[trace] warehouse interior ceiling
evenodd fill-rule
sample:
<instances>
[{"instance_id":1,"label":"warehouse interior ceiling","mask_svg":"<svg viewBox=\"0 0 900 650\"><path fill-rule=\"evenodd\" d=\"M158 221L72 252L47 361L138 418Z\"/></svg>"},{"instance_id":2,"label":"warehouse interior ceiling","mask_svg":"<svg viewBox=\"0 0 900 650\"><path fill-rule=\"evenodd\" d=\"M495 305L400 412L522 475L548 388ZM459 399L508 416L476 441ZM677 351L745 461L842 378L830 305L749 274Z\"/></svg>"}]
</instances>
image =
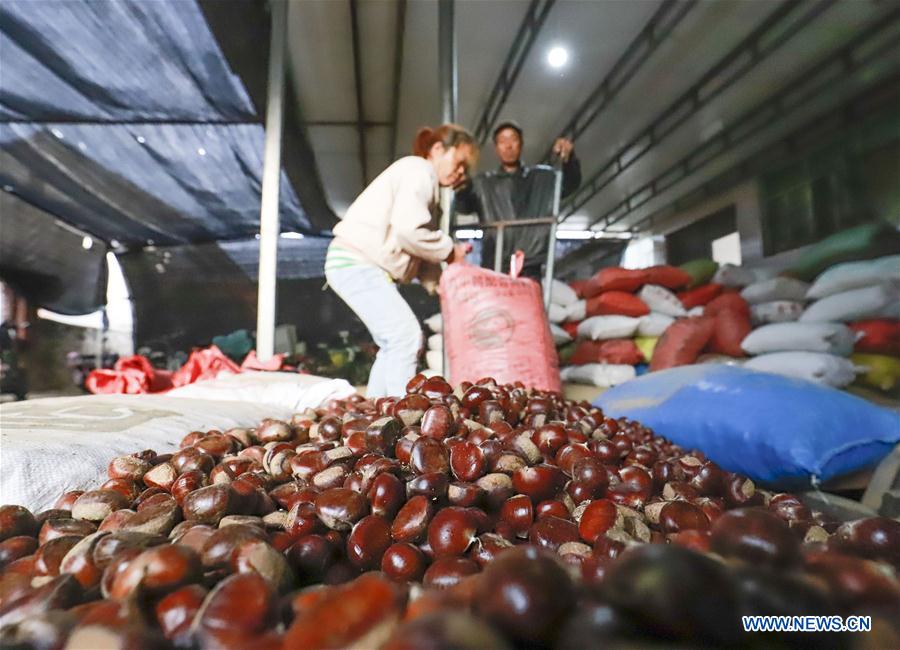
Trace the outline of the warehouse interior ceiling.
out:
<instances>
[{"instance_id":1,"label":"warehouse interior ceiling","mask_svg":"<svg viewBox=\"0 0 900 650\"><path fill-rule=\"evenodd\" d=\"M900 68L900 11L896 3L867 0L776 0L697 2L682 0L643 0L639 2L554 0L458 0L454 3L458 54L458 122L476 132L484 145L480 170L497 165L490 141L491 128L501 119L515 118L525 130L524 161L540 162L556 135L574 135L583 170L584 184L562 205L563 227L623 231L647 228L650 220L727 173L737 183L753 172L745 163L802 129L847 106L864 92L896 82ZM441 112L438 67L438 2L427 0L308 0L290 3L288 25L291 77L327 197L340 216L364 186L397 157L408 152L412 137L419 126L439 123ZM558 70L547 65L548 52L557 45L568 49L569 62Z\"/></svg>"}]
</instances>

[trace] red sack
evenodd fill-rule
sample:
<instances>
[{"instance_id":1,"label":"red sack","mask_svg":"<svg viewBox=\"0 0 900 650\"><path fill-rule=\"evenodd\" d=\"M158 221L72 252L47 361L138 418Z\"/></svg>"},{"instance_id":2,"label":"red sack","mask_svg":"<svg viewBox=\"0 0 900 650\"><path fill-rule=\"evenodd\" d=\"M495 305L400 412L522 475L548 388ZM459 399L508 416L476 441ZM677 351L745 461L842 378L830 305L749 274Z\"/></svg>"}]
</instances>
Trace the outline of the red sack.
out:
<instances>
[{"instance_id":1,"label":"red sack","mask_svg":"<svg viewBox=\"0 0 900 650\"><path fill-rule=\"evenodd\" d=\"M849 324L849 328L864 335L855 343L854 350L858 352L881 354L900 357L900 320L880 319L876 320L867 320Z\"/></svg>"},{"instance_id":2,"label":"red sack","mask_svg":"<svg viewBox=\"0 0 900 650\"><path fill-rule=\"evenodd\" d=\"M707 344L712 336L715 325L714 319L706 317L678 319L667 328L659 340L654 350L650 365L650 370L655 371L693 363Z\"/></svg>"},{"instance_id":3,"label":"red sack","mask_svg":"<svg viewBox=\"0 0 900 650\"><path fill-rule=\"evenodd\" d=\"M172 384L177 387L208 379L214 379L221 372L226 371L236 374L240 372L240 367L232 361L214 344L208 348L192 352L185 364L172 375Z\"/></svg>"},{"instance_id":4,"label":"red sack","mask_svg":"<svg viewBox=\"0 0 900 650\"><path fill-rule=\"evenodd\" d=\"M579 343L568 362L573 365L583 365L589 363L599 363L604 362L614 364L637 365L645 360L643 355L631 339L610 339L601 341L585 340Z\"/></svg>"},{"instance_id":5,"label":"red sack","mask_svg":"<svg viewBox=\"0 0 900 650\"><path fill-rule=\"evenodd\" d=\"M736 311L749 317L750 315L750 307L746 300L740 296L737 292L725 292L712 300L704 307L704 316L712 317L716 316L719 312L726 310L731 310Z\"/></svg>"},{"instance_id":6,"label":"red sack","mask_svg":"<svg viewBox=\"0 0 900 650\"><path fill-rule=\"evenodd\" d=\"M692 278L688 273L681 269L673 266L665 265L659 265L648 268L644 270L646 275L645 283L659 285L672 290L679 289L687 286L691 283Z\"/></svg>"},{"instance_id":7,"label":"red sack","mask_svg":"<svg viewBox=\"0 0 900 650\"><path fill-rule=\"evenodd\" d=\"M584 298L590 298L606 291L623 291L631 294L647 283L645 269L632 270L615 267L602 269L589 279L583 289Z\"/></svg>"},{"instance_id":8,"label":"red sack","mask_svg":"<svg viewBox=\"0 0 900 650\"><path fill-rule=\"evenodd\" d=\"M165 392L173 387L172 382L172 374L171 372L154 368L149 360L144 355L132 355L134 356L120 358L114 366L117 371L135 370L146 375L148 384L146 392L153 393Z\"/></svg>"},{"instance_id":9,"label":"red sack","mask_svg":"<svg viewBox=\"0 0 900 650\"><path fill-rule=\"evenodd\" d=\"M723 289L722 285L711 283L688 290L677 293L678 297L685 309L690 309L699 306L704 306L721 294Z\"/></svg>"},{"instance_id":10,"label":"red sack","mask_svg":"<svg viewBox=\"0 0 900 650\"><path fill-rule=\"evenodd\" d=\"M585 279L581 280L575 280L570 282L569 285L576 293L579 298L584 298L584 290L589 281L590 280Z\"/></svg>"},{"instance_id":11,"label":"red sack","mask_svg":"<svg viewBox=\"0 0 900 650\"><path fill-rule=\"evenodd\" d=\"M579 324L580 326L581 321L573 322L568 321L561 324L560 325L564 331L570 335L573 339L577 338L577 331Z\"/></svg>"},{"instance_id":12,"label":"red sack","mask_svg":"<svg viewBox=\"0 0 900 650\"><path fill-rule=\"evenodd\" d=\"M586 300L586 317L602 315L621 315L633 317L640 317L650 313L648 306L639 298L633 294L620 291L608 291Z\"/></svg>"},{"instance_id":13,"label":"red sack","mask_svg":"<svg viewBox=\"0 0 900 650\"><path fill-rule=\"evenodd\" d=\"M752 329L749 317L739 311L731 309L723 309L714 316L715 327L707 347L709 352L735 357L744 357L745 353L741 347L742 342Z\"/></svg>"},{"instance_id":14,"label":"red sack","mask_svg":"<svg viewBox=\"0 0 900 650\"><path fill-rule=\"evenodd\" d=\"M557 355L544 309L540 285L528 278L514 278L469 264L459 263L450 266L442 275L440 282L440 298L443 321L444 344L448 355L450 383L457 385L465 380L474 381L487 376L494 377L500 384L521 381L527 386L558 392L561 388Z\"/></svg>"}]
</instances>

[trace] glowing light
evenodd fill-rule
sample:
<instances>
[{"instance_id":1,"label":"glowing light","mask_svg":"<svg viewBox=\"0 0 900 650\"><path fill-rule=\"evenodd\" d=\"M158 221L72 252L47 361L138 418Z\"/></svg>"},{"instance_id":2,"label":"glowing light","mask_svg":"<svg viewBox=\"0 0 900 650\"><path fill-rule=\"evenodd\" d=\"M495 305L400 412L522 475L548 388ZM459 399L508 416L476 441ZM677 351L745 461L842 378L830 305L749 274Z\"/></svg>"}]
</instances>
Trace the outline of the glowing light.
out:
<instances>
[{"instance_id":1,"label":"glowing light","mask_svg":"<svg viewBox=\"0 0 900 650\"><path fill-rule=\"evenodd\" d=\"M554 68L561 68L567 64L569 57L568 51L564 48L560 46L555 46L548 51L547 58L547 63Z\"/></svg>"},{"instance_id":2,"label":"glowing light","mask_svg":"<svg viewBox=\"0 0 900 650\"><path fill-rule=\"evenodd\" d=\"M87 236L84 236L82 241L82 245L83 249L87 250L91 249L93 245L93 241L91 237Z\"/></svg>"}]
</instances>

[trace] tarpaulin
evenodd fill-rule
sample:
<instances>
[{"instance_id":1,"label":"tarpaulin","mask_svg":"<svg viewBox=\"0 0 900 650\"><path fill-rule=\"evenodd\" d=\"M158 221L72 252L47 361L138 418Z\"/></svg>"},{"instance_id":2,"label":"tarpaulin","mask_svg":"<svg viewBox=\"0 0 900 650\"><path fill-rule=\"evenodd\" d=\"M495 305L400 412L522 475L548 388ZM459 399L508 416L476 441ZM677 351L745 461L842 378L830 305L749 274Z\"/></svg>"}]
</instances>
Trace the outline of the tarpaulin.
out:
<instances>
[{"instance_id":1,"label":"tarpaulin","mask_svg":"<svg viewBox=\"0 0 900 650\"><path fill-rule=\"evenodd\" d=\"M233 74L198 5L192 0L105 0L4 0L0 5L0 187L33 209L16 208L3 225L4 241L40 240L56 253L66 249L45 222L63 222L117 250L249 238L258 231L264 133L262 119L240 79ZM105 286L98 272L62 268L47 255L37 254L27 260L27 273L65 291L65 300L35 290L22 292L36 303L64 313L93 312ZM309 233L315 231L285 173L281 176L280 215L282 230ZM11 271L5 264L0 273L13 284L22 259ZM85 258L73 259L63 263L84 265Z\"/></svg>"},{"instance_id":2,"label":"tarpaulin","mask_svg":"<svg viewBox=\"0 0 900 650\"><path fill-rule=\"evenodd\" d=\"M0 276L22 296L57 313L68 314L81 314L93 312L105 304L107 270L105 258L107 248L101 240L88 240L58 221L7 193L0 193Z\"/></svg>"}]
</instances>

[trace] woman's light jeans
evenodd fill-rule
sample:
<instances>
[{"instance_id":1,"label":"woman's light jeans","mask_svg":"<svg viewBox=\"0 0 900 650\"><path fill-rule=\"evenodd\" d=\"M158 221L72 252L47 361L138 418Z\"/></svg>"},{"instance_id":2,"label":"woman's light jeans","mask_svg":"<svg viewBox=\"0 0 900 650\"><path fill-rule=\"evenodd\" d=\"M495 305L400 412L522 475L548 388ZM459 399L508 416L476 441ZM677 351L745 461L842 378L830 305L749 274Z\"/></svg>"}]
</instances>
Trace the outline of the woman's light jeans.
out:
<instances>
[{"instance_id":1,"label":"woman's light jeans","mask_svg":"<svg viewBox=\"0 0 900 650\"><path fill-rule=\"evenodd\" d=\"M422 330L412 310L383 270L372 265L359 264L354 266L326 271L326 278L329 285L356 314L368 329L379 349L371 371L367 388L367 397L374 398L391 395L403 396L407 382L415 375L418 355L423 339Z\"/></svg>"}]
</instances>

